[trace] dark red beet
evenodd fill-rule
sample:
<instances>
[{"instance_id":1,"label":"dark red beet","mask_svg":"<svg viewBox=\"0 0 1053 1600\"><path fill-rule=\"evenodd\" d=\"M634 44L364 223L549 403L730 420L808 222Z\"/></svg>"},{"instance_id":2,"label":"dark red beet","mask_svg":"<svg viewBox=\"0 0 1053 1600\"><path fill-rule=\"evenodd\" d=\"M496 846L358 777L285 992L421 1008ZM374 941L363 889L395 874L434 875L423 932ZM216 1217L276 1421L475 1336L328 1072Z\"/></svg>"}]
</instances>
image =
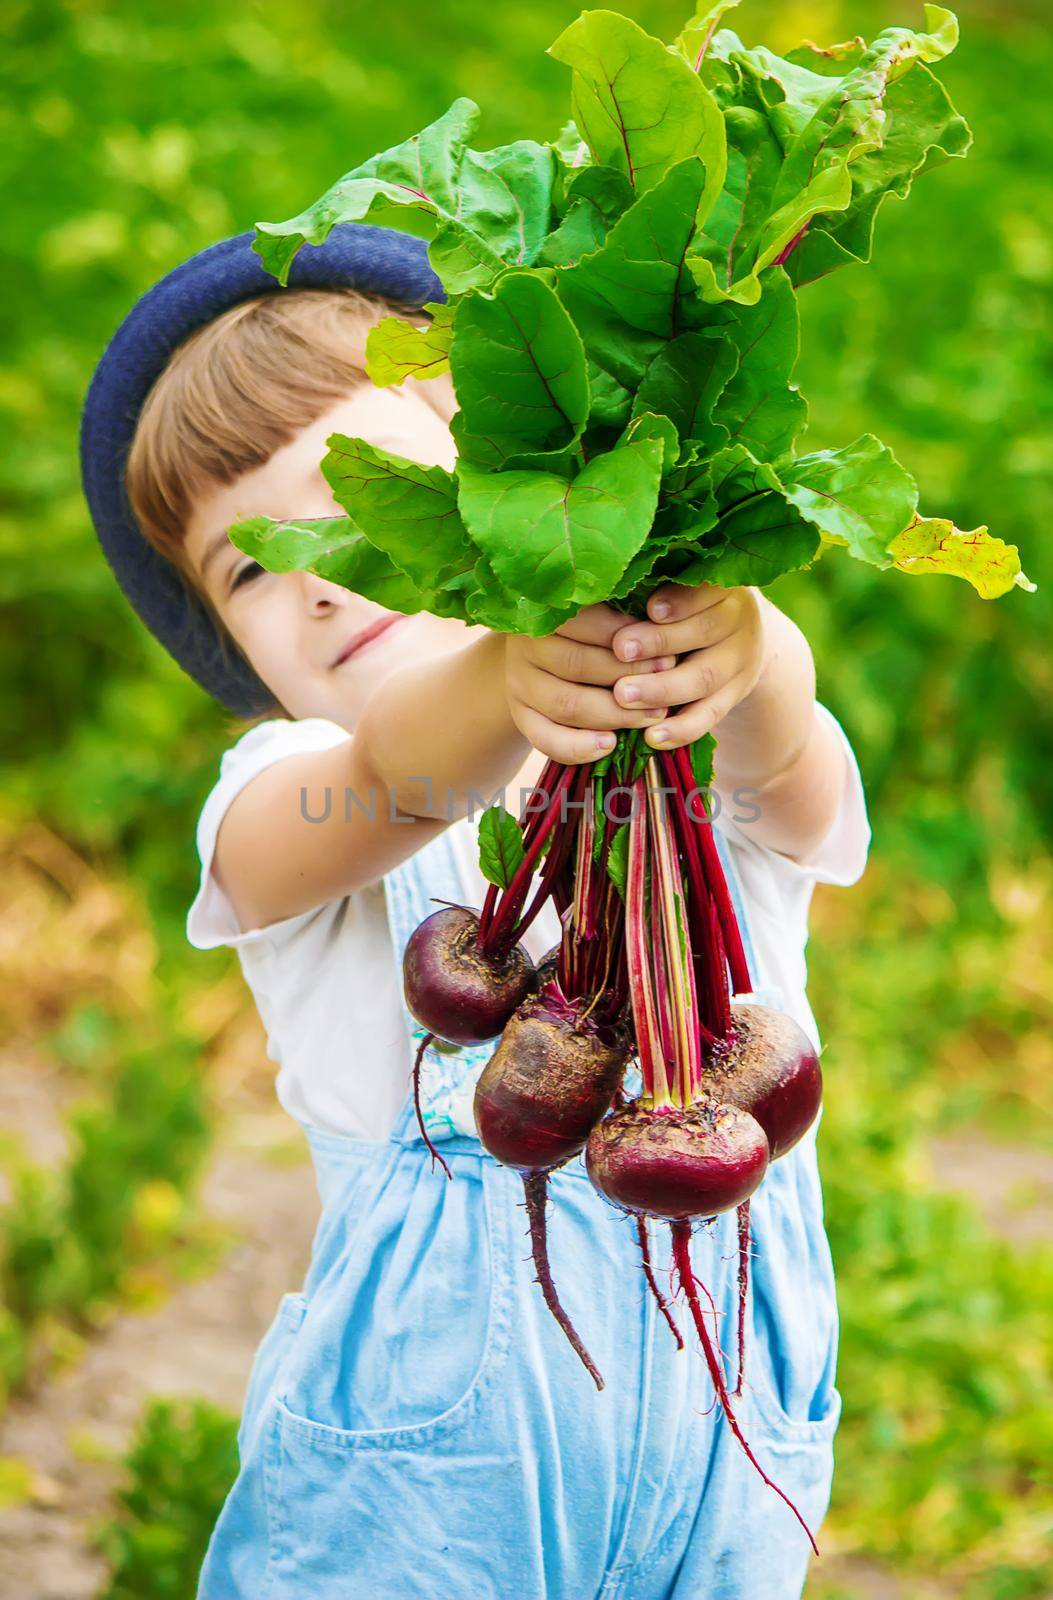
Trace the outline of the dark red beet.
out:
<instances>
[{"instance_id":1,"label":"dark red beet","mask_svg":"<svg viewBox=\"0 0 1053 1600\"><path fill-rule=\"evenodd\" d=\"M485 957L478 948L479 914L465 907L444 906L427 918L415 929L407 943L402 964L406 1005L419 1022L439 1038L461 1045L479 1044L498 1035L516 1008L532 988L534 967L526 951L518 944L499 957Z\"/></svg>"},{"instance_id":2,"label":"dark red beet","mask_svg":"<svg viewBox=\"0 0 1053 1600\"><path fill-rule=\"evenodd\" d=\"M475 1118L482 1144L498 1161L523 1173L548 1171L569 1160L583 1149L591 1131L612 1105L630 1050L628 1034L598 1030L589 1022L582 1022L575 1006L554 996L536 995L523 1002L505 1028L500 1042L480 1077L475 1091Z\"/></svg>"},{"instance_id":3,"label":"dark red beet","mask_svg":"<svg viewBox=\"0 0 1053 1600\"><path fill-rule=\"evenodd\" d=\"M632 1044L626 1028L601 1029L581 1013L581 1005L564 1000L557 991L531 996L517 1009L477 1084L473 1109L481 1141L491 1155L523 1176L534 1266L546 1304L598 1388L604 1388L603 1380L559 1300L548 1263L546 1229L547 1175L581 1151L592 1128L613 1103Z\"/></svg>"},{"instance_id":4,"label":"dark red beet","mask_svg":"<svg viewBox=\"0 0 1053 1600\"><path fill-rule=\"evenodd\" d=\"M608 1200L627 1211L673 1221L710 1216L739 1205L754 1192L764 1175L769 1159L768 1139L754 1118L739 1108L706 1100L683 1109L670 1107L647 1109L637 1101L609 1116L592 1131L587 1144L586 1165L593 1184Z\"/></svg>"},{"instance_id":5,"label":"dark red beet","mask_svg":"<svg viewBox=\"0 0 1053 1600\"><path fill-rule=\"evenodd\" d=\"M772 1161L793 1147L813 1123L822 1100L822 1077L818 1056L803 1029L787 1014L759 1004L733 1002L730 1035L707 1050L703 1088L717 1099L747 1111L760 1123L768 1138Z\"/></svg>"}]
</instances>

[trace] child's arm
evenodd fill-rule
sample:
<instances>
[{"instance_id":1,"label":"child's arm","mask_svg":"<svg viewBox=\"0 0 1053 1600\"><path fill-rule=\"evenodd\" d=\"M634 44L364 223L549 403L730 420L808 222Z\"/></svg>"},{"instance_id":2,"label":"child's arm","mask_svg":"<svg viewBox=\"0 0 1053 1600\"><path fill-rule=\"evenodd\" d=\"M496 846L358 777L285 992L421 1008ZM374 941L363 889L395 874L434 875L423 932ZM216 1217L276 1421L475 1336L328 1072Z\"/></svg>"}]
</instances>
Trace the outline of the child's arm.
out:
<instances>
[{"instance_id":1,"label":"child's arm","mask_svg":"<svg viewBox=\"0 0 1053 1600\"><path fill-rule=\"evenodd\" d=\"M218 831L213 868L244 929L264 927L374 882L470 811L477 811L520 772L533 747L525 727L550 727L554 754L569 765L597 758L599 733L653 722L653 713L622 709L615 701L610 686L627 671L610 650L590 643L597 635L597 614L609 608L591 607L546 639L519 639L483 631L460 650L412 662L386 679L369 699L352 736L332 748L283 758L256 775L231 801ZM563 681L571 665L591 689ZM642 673L667 664L641 660L636 669ZM554 728L548 717L562 713L562 726Z\"/></svg>"},{"instance_id":2,"label":"child's arm","mask_svg":"<svg viewBox=\"0 0 1053 1600\"><path fill-rule=\"evenodd\" d=\"M816 714L814 662L807 642L798 627L756 588L723 589L705 584L695 588L667 584L652 596L647 611L657 621L622 626L612 643L617 657L631 662L630 646L649 656L675 654L681 658L672 670L617 683L614 692L619 703L684 707L662 725L670 731L666 749L716 731L718 739L713 784L724 808L760 813L746 825L750 839L792 858L805 860L830 831L842 799L847 772L846 757L832 726ZM665 603L668 615L658 621L655 609ZM646 735L654 743L658 725Z\"/></svg>"}]
</instances>

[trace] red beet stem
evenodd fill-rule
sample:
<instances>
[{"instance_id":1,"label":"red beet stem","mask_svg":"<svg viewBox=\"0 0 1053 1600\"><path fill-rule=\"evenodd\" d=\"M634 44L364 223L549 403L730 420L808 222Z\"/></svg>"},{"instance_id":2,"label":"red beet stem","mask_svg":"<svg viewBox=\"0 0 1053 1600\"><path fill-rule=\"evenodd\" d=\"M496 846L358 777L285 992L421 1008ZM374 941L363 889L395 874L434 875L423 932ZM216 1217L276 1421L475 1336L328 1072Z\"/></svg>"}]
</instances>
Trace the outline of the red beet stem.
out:
<instances>
[{"instance_id":1,"label":"red beet stem","mask_svg":"<svg viewBox=\"0 0 1053 1600\"><path fill-rule=\"evenodd\" d=\"M638 1056L645 1094L653 1100L659 1092L663 1098L668 1098L668 1083L662 1046L660 1019L650 965L651 934L647 912L648 836L643 780L639 777L633 787L634 806L628 824L629 830L626 905L625 909L627 969Z\"/></svg>"},{"instance_id":2,"label":"red beet stem","mask_svg":"<svg viewBox=\"0 0 1053 1600\"><path fill-rule=\"evenodd\" d=\"M729 1426L748 1459L764 1482L783 1500L803 1528L816 1555L819 1551L814 1537L797 1508L785 1493L765 1473L744 1436L733 1410L721 1367L704 1320L691 1261L689 1244L691 1231L690 1221L683 1220L671 1223L674 1259L681 1285L685 1292L716 1394Z\"/></svg>"},{"instance_id":3,"label":"red beet stem","mask_svg":"<svg viewBox=\"0 0 1053 1600\"><path fill-rule=\"evenodd\" d=\"M651 1260L647 1219L642 1214L636 1217L636 1228L643 1269L647 1284L672 1332L679 1350L684 1350L684 1342L667 1300L658 1287L654 1274Z\"/></svg>"},{"instance_id":4,"label":"red beet stem","mask_svg":"<svg viewBox=\"0 0 1053 1600\"><path fill-rule=\"evenodd\" d=\"M420 1068L424 1053L436 1037L434 1033L427 1033L423 1038L415 1056L412 1079L415 1112L422 1137L432 1157L432 1172L435 1168L436 1159L444 1170L448 1179L452 1179L452 1173L444 1159L435 1148L427 1132L423 1118L420 1100Z\"/></svg>"},{"instance_id":5,"label":"red beet stem","mask_svg":"<svg viewBox=\"0 0 1053 1600\"><path fill-rule=\"evenodd\" d=\"M699 825L696 831L702 865L710 892L717 908L732 978L734 993L748 993L753 990L742 941L712 829L712 824L700 794L693 793L697 788L687 747L680 747L672 753L681 782L683 795L689 802L693 816Z\"/></svg>"},{"instance_id":6,"label":"red beet stem","mask_svg":"<svg viewBox=\"0 0 1053 1600\"><path fill-rule=\"evenodd\" d=\"M706 1018L700 1024L700 1036L705 1045L727 1036L731 1023L730 999L723 947L715 947L712 930L713 903L700 857L698 827L689 813L680 785L680 775L670 752L663 759L663 771L675 793L671 808L688 879L692 927L692 948L697 959L700 990L705 1004Z\"/></svg>"},{"instance_id":7,"label":"red beet stem","mask_svg":"<svg viewBox=\"0 0 1053 1600\"><path fill-rule=\"evenodd\" d=\"M523 1180L530 1231L532 1255L539 1283L547 1306L600 1391L604 1388L604 1381L560 1302L552 1279L547 1250L546 1212L548 1183L546 1172L524 1174Z\"/></svg>"},{"instance_id":8,"label":"red beet stem","mask_svg":"<svg viewBox=\"0 0 1053 1600\"><path fill-rule=\"evenodd\" d=\"M546 764L538 782L531 791L531 796L541 794L543 802L540 806L532 807L528 816L525 801L518 819L523 832L524 848L528 847L545 817L550 803L553 788L563 768L560 763L550 759ZM480 915L480 938L487 934L492 922L501 890L497 884L490 883Z\"/></svg>"},{"instance_id":9,"label":"red beet stem","mask_svg":"<svg viewBox=\"0 0 1053 1600\"><path fill-rule=\"evenodd\" d=\"M751 1245L750 1224L750 1202L748 1198L737 1208L738 1248L738 1313L737 1344L738 1366L736 1386L732 1396L738 1398L742 1396L745 1371L746 1325L746 1312L749 1277L749 1265Z\"/></svg>"},{"instance_id":10,"label":"red beet stem","mask_svg":"<svg viewBox=\"0 0 1053 1600\"><path fill-rule=\"evenodd\" d=\"M577 769L570 767L563 770L551 795L542 822L526 850L522 861L517 868L485 933L479 940L479 949L484 954L491 954L512 942L512 934L544 843L561 818L564 796L575 781Z\"/></svg>"}]
</instances>

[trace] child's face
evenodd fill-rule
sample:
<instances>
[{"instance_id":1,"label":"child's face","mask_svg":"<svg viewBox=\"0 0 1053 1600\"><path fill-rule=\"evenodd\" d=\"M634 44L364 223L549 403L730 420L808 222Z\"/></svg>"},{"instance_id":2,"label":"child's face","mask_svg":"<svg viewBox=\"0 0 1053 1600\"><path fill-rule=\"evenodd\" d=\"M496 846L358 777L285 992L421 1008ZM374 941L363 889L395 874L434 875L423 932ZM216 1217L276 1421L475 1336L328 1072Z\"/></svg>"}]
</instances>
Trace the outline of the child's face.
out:
<instances>
[{"instance_id":1,"label":"child's face","mask_svg":"<svg viewBox=\"0 0 1053 1600\"><path fill-rule=\"evenodd\" d=\"M196 502L186 533L185 549L199 583L207 592L226 627L279 703L295 718L323 717L351 730L370 696L388 675L415 660L451 651L486 631L424 613L406 617L310 573L270 574L232 545L225 530L241 516L264 514L279 518L318 518L342 514L320 469L328 436L337 431L425 464L452 467L456 453L448 425L412 390L380 389L364 384L275 453L265 464ZM391 623L378 636L368 637L381 622Z\"/></svg>"}]
</instances>

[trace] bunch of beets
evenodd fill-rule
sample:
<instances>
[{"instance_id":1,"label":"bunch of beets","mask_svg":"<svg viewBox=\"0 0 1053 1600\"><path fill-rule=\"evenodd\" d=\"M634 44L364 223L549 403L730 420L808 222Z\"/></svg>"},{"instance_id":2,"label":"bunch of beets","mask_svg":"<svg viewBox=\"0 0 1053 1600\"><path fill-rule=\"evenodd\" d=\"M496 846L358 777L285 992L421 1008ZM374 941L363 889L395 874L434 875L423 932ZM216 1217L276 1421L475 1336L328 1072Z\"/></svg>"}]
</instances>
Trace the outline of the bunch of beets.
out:
<instances>
[{"instance_id":1,"label":"bunch of beets","mask_svg":"<svg viewBox=\"0 0 1053 1600\"><path fill-rule=\"evenodd\" d=\"M818 1057L808 1037L790 1016L734 996L750 995L751 979L706 806L705 754L685 748L654 754L636 736L591 766L564 767L550 760L521 817L523 855L504 888L492 883L481 911L445 904L413 931L404 955L405 994L410 1010L427 1030L413 1066L420 1129L437 1161L419 1111L419 1084L422 1055L435 1038L466 1046L501 1037L477 1084L474 1107L479 1136L488 1153L523 1177L534 1264L545 1301L599 1388L604 1382L559 1300L546 1257L547 1175L584 1151L589 1178L605 1200L635 1220L646 1281L680 1348L684 1341L652 1270L647 1219L670 1224L675 1275L687 1301L722 1411L750 1461L775 1492L744 1437L731 1402L742 1390L750 1243L749 1204L770 1163L792 1148L818 1115L822 1088ZM707 1324L688 1250L692 1226L737 1207L739 1248L737 1382L730 1393L718 1346ZM554 902L564 930L561 942L536 968L519 941L548 898ZM639 1060L643 1092L630 1101L621 1085L632 1056Z\"/></svg>"}]
</instances>

